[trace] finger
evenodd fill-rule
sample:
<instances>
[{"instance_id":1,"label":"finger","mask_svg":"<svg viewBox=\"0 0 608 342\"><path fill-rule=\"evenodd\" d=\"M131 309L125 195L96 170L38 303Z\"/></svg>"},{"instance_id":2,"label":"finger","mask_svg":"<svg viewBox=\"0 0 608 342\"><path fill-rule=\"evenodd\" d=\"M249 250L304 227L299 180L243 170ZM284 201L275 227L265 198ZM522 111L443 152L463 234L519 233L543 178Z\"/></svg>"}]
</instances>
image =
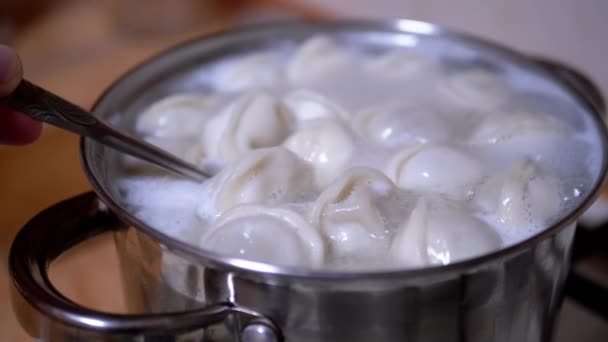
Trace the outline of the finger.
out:
<instances>
[{"instance_id":1,"label":"finger","mask_svg":"<svg viewBox=\"0 0 608 342\"><path fill-rule=\"evenodd\" d=\"M21 145L30 143L36 140L40 135L42 130L42 126L40 122L35 121L23 114L0 106L0 144Z\"/></svg>"},{"instance_id":2,"label":"finger","mask_svg":"<svg viewBox=\"0 0 608 342\"><path fill-rule=\"evenodd\" d=\"M41 123L33 120L22 113L0 106L0 144L7 144L21 145L33 142L38 138L41 133L42 127ZM21 62L14 50L7 46L0 45L0 97L9 95L17 86L21 80L23 72Z\"/></svg>"},{"instance_id":3,"label":"finger","mask_svg":"<svg viewBox=\"0 0 608 342\"><path fill-rule=\"evenodd\" d=\"M19 58L13 49L4 45L0 45L0 97L10 94L17 86L21 80L23 72L21 62Z\"/></svg>"}]
</instances>

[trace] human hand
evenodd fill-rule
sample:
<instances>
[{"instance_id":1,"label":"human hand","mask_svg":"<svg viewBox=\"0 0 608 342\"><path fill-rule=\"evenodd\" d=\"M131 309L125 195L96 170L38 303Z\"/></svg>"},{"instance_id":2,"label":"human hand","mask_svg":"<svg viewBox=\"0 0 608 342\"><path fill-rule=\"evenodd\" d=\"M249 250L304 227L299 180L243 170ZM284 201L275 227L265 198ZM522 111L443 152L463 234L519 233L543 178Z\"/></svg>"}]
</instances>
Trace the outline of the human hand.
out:
<instances>
[{"instance_id":1,"label":"human hand","mask_svg":"<svg viewBox=\"0 0 608 342\"><path fill-rule=\"evenodd\" d=\"M18 145L22 145L30 143L34 141L40 136L42 128L42 124L32 119L21 113L5 107L0 106L0 144ZM9 95L17 86L22 78L23 72L21 62L15 51L11 48L4 45L0 45L0 98Z\"/></svg>"}]
</instances>

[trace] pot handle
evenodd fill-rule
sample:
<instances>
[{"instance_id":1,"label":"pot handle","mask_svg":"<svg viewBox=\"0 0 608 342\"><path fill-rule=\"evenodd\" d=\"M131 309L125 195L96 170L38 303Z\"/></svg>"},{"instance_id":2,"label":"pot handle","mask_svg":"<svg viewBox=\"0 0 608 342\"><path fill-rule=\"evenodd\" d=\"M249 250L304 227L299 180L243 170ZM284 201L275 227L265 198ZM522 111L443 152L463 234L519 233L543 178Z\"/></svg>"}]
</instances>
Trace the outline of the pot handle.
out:
<instances>
[{"instance_id":1,"label":"pot handle","mask_svg":"<svg viewBox=\"0 0 608 342\"><path fill-rule=\"evenodd\" d=\"M87 239L102 233L119 230L125 227L115 215L109 211L92 191L61 202L41 212L27 223L16 236L10 251L9 266L12 279L11 296L14 311L21 324L30 335L48 341L119 341L174 340L179 337L193 337L193 332L200 331L211 324L220 322L232 314L244 315L248 323L240 334L241 341L277 341L280 337L276 328L271 321L257 313L228 303L211 304L205 308L188 311L169 313L128 315L99 312L79 305L63 296L52 284L47 273L50 263L70 248Z\"/></svg>"},{"instance_id":2,"label":"pot handle","mask_svg":"<svg viewBox=\"0 0 608 342\"><path fill-rule=\"evenodd\" d=\"M532 57L533 61L535 61L537 65L560 80L580 97L595 110L604 115L606 111L606 105L604 99L600 90L589 77L585 75L581 72L563 63L542 57Z\"/></svg>"}]
</instances>

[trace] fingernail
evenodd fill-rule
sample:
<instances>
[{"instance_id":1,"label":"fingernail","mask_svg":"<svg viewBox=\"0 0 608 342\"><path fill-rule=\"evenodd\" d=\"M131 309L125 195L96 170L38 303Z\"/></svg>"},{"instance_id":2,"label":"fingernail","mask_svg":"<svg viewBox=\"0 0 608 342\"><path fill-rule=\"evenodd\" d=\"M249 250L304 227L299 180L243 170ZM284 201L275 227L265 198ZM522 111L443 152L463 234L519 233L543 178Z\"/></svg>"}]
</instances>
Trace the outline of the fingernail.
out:
<instances>
[{"instance_id":1,"label":"fingernail","mask_svg":"<svg viewBox=\"0 0 608 342\"><path fill-rule=\"evenodd\" d=\"M0 85L8 82L15 78L19 72L20 64L18 58L13 49L9 47L4 45L0 45Z\"/></svg>"}]
</instances>

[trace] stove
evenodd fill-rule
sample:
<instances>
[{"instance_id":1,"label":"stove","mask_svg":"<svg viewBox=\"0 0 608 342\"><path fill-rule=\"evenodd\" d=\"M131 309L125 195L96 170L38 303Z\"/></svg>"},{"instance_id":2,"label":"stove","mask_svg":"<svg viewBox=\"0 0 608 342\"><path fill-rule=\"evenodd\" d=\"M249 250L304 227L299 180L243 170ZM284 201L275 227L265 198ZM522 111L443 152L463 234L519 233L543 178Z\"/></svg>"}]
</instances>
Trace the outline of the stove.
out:
<instances>
[{"instance_id":1,"label":"stove","mask_svg":"<svg viewBox=\"0 0 608 342\"><path fill-rule=\"evenodd\" d=\"M555 342L595 342L608 341L608 200L600 198L589 210L580 221L575 235L572 253L572 267L565 286L564 300L556 328Z\"/></svg>"}]
</instances>

